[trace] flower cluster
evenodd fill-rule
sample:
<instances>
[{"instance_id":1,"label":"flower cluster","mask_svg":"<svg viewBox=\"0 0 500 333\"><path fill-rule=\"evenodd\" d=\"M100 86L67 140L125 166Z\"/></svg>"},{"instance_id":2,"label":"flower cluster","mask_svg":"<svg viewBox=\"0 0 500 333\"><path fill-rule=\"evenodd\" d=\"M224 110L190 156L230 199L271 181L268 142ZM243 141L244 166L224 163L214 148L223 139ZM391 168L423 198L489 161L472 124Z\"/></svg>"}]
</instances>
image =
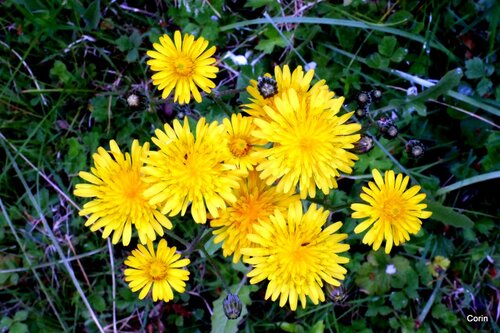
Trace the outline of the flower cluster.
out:
<instances>
[{"instance_id":1,"label":"flower cluster","mask_svg":"<svg viewBox=\"0 0 500 333\"><path fill-rule=\"evenodd\" d=\"M129 245L133 235L137 233L140 244L125 261L125 280L141 300L151 291L153 300L173 300L173 290L183 293L190 274L186 267L191 262L161 238L156 249L153 242L176 222L189 211L194 223L211 225L215 243L221 243L223 256L231 256L234 264L241 260L253 268L248 274L252 284L268 280L265 297L296 310L298 303L305 308L308 297L313 304L325 301L324 287L340 285L347 271L342 265L349 262L348 257L339 255L349 249L349 245L341 243L348 235L339 232L342 222L329 222L329 212L313 204L309 205L307 199L316 197L318 188L325 196L336 188L341 173L350 174L358 157L352 151L360 138L360 125L351 120L352 113L340 113L344 98L335 96L323 79L312 85L314 70L304 72L300 66L292 70L287 65L274 67L274 76L268 73L249 84L250 103L242 105L243 112L222 120L209 122L203 117L195 121L186 117L181 121L176 119L155 130L152 140L155 149L134 139L130 152L123 153L114 140L110 141L109 150L100 147L93 157L94 165L89 172L79 172L80 177L89 183L76 184L74 195L93 199L80 210L80 216L88 216L86 224L93 232L102 229L103 239L113 234L112 241ZM420 229L422 219L430 216L421 202L425 196L417 185L406 191L409 178L387 171L384 182L378 170L373 170L374 182L370 182L361 197L368 204L352 204L353 218L368 218L356 228L355 233L371 228L362 241L377 249L385 239L387 252L407 240ZM153 44L155 51L148 51L150 68L154 72L153 83L166 99L175 88L174 101L183 104L203 100L199 89L208 94L215 86L213 80L217 72L214 47L207 49L209 41L176 31L173 40L167 35L162 36L159 43Z\"/></svg>"}]
</instances>

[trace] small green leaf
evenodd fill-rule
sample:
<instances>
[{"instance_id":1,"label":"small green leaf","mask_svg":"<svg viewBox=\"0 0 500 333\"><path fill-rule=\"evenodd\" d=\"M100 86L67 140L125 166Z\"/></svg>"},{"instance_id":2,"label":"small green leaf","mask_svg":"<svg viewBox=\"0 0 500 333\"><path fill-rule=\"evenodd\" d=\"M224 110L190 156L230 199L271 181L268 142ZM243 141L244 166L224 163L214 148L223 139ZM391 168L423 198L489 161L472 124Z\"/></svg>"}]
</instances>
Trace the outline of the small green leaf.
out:
<instances>
[{"instance_id":1,"label":"small green leaf","mask_svg":"<svg viewBox=\"0 0 500 333\"><path fill-rule=\"evenodd\" d=\"M402 61L403 61L407 54L407 49L406 49L399 47L392 55L390 58L391 61L394 62L398 63Z\"/></svg>"},{"instance_id":2,"label":"small green leaf","mask_svg":"<svg viewBox=\"0 0 500 333\"><path fill-rule=\"evenodd\" d=\"M28 312L26 311L17 311L14 317L15 322L16 321L24 321L26 320L28 316Z\"/></svg>"},{"instance_id":3,"label":"small green leaf","mask_svg":"<svg viewBox=\"0 0 500 333\"><path fill-rule=\"evenodd\" d=\"M26 324L18 322L15 322L11 327L10 325L9 333L25 333L29 332L28 327Z\"/></svg>"},{"instance_id":4,"label":"small green leaf","mask_svg":"<svg viewBox=\"0 0 500 333\"><path fill-rule=\"evenodd\" d=\"M382 40L378 46L378 52L382 55L386 57L390 57L393 55L395 47L397 43L397 39L393 36L384 36Z\"/></svg>"},{"instance_id":5,"label":"small green leaf","mask_svg":"<svg viewBox=\"0 0 500 333\"><path fill-rule=\"evenodd\" d=\"M115 44L120 51L124 52L132 48L132 44L128 36L121 36L116 40Z\"/></svg>"},{"instance_id":6,"label":"small green leaf","mask_svg":"<svg viewBox=\"0 0 500 333\"><path fill-rule=\"evenodd\" d=\"M12 319L8 317L5 317L0 320L0 330L1 332L5 331L12 325L13 321Z\"/></svg>"},{"instance_id":7,"label":"small green leaf","mask_svg":"<svg viewBox=\"0 0 500 333\"><path fill-rule=\"evenodd\" d=\"M100 0L94 0L85 11L83 14L83 19L84 19L86 23L86 27L92 29L96 29L98 25L100 20L102 17L100 9Z\"/></svg>"},{"instance_id":8,"label":"small green leaf","mask_svg":"<svg viewBox=\"0 0 500 333\"><path fill-rule=\"evenodd\" d=\"M485 74L485 69L483 61L480 58L476 57L474 58L466 61L465 64L466 69L465 74L467 78L471 79L475 79L482 78Z\"/></svg>"},{"instance_id":9,"label":"small green leaf","mask_svg":"<svg viewBox=\"0 0 500 333\"><path fill-rule=\"evenodd\" d=\"M483 96L487 94L492 90L493 86L493 85L492 81L485 77L483 77L479 82L476 89L479 95Z\"/></svg>"},{"instance_id":10,"label":"small green leaf","mask_svg":"<svg viewBox=\"0 0 500 333\"><path fill-rule=\"evenodd\" d=\"M400 310L404 308L408 305L408 299L405 294L404 292L400 291L396 292L391 293L390 298L391 302L393 306L396 310Z\"/></svg>"},{"instance_id":11,"label":"small green leaf","mask_svg":"<svg viewBox=\"0 0 500 333\"><path fill-rule=\"evenodd\" d=\"M309 333L323 333L325 329L325 325L323 321L324 320L320 320L310 328Z\"/></svg>"},{"instance_id":12,"label":"small green leaf","mask_svg":"<svg viewBox=\"0 0 500 333\"><path fill-rule=\"evenodd\" d=\"M366 60L366 64L371 67L379 69L386 68L389 66L389 59L383 57L378 53L372 53Z\"/></svg>"},{"instance_id":13,"label":"small green leaf","mask_svg":"<svg viewBox=\"0 0 500 333\"><path fill-rule=\"evenodd\" d=\"M50 75L58 78L60 82L65 83L69 83L72 81L73 77L69 72L65 64L59 60L55 60L53 67L50 70Z\"/></svg>"},{"instance_id":14,"label":"small green leaf","mask_svg":"<svg viewBox=\"0 0 500 333\"><path fill-rule=\"evenodd\" d=\"M474 226L474 222L466 216L453 210L453 208L445 206L437 202L428 200L426 203L428 204L427 210L432 212L431 218L435 220L454 227L461 228L470 228Z\"/></svg>"},{"instance_id":15,"label":"small green leaf","mask_svg":"<svg viewBox=\"0 0 500 333\"><path fill-rule=\"evenodd\" d=\"M128 52L126 57L125 60L129 63L135 62L138 58L139 56L138 49L136 48L134 48Z\"/></svg>"}]
</instances>

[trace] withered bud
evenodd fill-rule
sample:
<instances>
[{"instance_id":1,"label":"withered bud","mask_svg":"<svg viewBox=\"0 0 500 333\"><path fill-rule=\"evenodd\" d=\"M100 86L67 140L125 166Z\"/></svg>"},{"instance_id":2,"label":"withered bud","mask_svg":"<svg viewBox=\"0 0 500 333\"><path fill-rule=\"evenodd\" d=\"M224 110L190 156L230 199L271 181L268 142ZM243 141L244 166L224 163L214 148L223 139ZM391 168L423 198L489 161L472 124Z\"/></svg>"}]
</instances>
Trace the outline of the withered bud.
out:
<instances>
[{"instance_id":1,"label":"withered bud","mask_svg":"<svg viewBox=\"0 0 500 333\"><path fill-rule=\"evenodd\" d=\"M371 103L371 97L369 93L365 92L362 92L358 94L357 99L360 104L367 104Z\"/></svg>"},{"instance_id":2,"label":"withered bud","mask_svg":"<svg viewBox=\"0 0 500 333\"><path fill-rule=\"evenodd\" d=\"M376 101L380 100L382 96L382 92L380 90L376 89L370 92L370 96Z\"/></svg>"},{"instance_id":3,"label":"withered bud","mask_svg":"<svg viewBox=\"0 0 500 333\"><path fill-rule=\"evenodd\" d=\"M368 105L362 106L361 105L356 109L355 114L358 119L362 119L366 117L369 113L369 107Z\"/></svg>"}]
</instances>

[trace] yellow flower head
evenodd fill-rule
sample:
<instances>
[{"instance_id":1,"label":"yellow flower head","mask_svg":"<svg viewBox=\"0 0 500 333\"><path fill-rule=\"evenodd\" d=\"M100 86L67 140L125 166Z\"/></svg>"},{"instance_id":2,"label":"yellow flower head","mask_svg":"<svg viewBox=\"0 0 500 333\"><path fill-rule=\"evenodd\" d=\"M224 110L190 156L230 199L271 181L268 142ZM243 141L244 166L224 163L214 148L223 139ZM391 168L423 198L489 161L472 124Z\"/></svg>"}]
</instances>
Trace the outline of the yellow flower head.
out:
<instances>
[{"instance_id":1,"label":"yellow flower head","mask_svg":"<svg viewBox=\"0 0 500 333\"><path fill-rule=\"evenodd\" d=\"M421 203L427 196L423 193L416 194L421 190L420 186L416 185L406 190L409 181L409 177L402 174L395 175L394 171L390 170L385 172L385 177L383 178L378 170L374 169L372 173L375 183L371 181L368 183L368 187L363 187L363 193L359 196L368 204L355 203L351 205L353 219L354 218L360 219L367 218L354 229L355 233L360 233L370 228L363 239L363 244L373 245L373 250L378 250L385 239L385 253L390 253L393 245L399 245L410 239L409 234L416 234L421 228L421 219L429 218L432 214L430 211L423 211L428 205Z\"/></svg>"},{"instance_id":2,"label":"yellow flower head","mask_svg":"<svg viewBox=\"0 0 500 333\"><path fill-rule=\"evenodd\" d=\"M213 64L217 61L212 56L215 52L215 45L207 50L208 41L201 37L195 40L194 35L184 34L183 39L179 31L175 31L173 40L166 34L159 38L159 43L153 43L153 46L156 51L151 50L146 53L153 59L147 61L147 64L151 66L151 70L158 72L152 76L153 84L158 86L159 91L163 89L162 98L166 98L175 87L174 101L183 104L189 103L192 93L195 100L199 103L202 99L198 87L208 94L215 85L210 79L215 79L218 68Z\"/></svg>"},{"instance_id":3,"label":"yellow flower head","mask_svg":"<svg viewBox=\"0 0 500 333\"><path fill-rule=\"evenodd\" d=\"M254 165L258 163L259 159L255 157L253 153L263 149L258 145L263 145L267 142L258 139L252 136L251 133L255 128L252 117L244 117L240 114L233 114L231 120L224 118L223 123L227 133L228 138L227 143L231 156L227 163L233 164L245 173L254 169Z\"/></svg>"},{"instance_id":4,"label":"yellow flower head","mask_svg":"<svg viewBox=\"0 0 500 333\"><path fill-rule=\"evenodd\" d=\"M174 216L180 213L184 215L190 203L193 219L198 223L205 223L208 210L213 217L218 217L218 209L225 209L226 204L237 200L232 190L239 187L240 176L241 172L231 165L225 163L230 157L228 152L224 126L214 122L206 125L205 118L201 118L196 125L196 136L191 133L188 119L185 117L183 126L176 118L172 127L166 123L163 130L157 129L152 140L161 150L150 152L146 165L142 170L145 175L145 181L151 185L144 193L150 204L157 204L162 206L162 213Z\"/></svg>"},{"instance_id":5,"label":"yellow flower head","mask_svg":"<svg viewBox=\"0 0 500 333\"><path fill-rule=\"evenodd\" d=\"M147 242L147 248L140 244L124 262L128 268L124 270L125 280L133 292L140 290L139 299L144 299L151 288L153 301L161 300L168 302L174 298L172 289L180 293L184 293L186 285L185 281L189 281L189 271L184 268L190 263L190 259L180 259L181 255L177 253L175 247L168 247L166 239L161 239L157 248L156 254L152 242Z\"/></svg>"},{"instance_id":6,"label":"yellow flower head","mask_svg":"<svg viewBox=\"0 0 500 333\"><path fill-rule=\"evenodd\" d=\"M297 202L290 205L286 216L278 210L271 216L269 221L263 221L254 227L254 233L248 236L249 240L257 244L252 248L245 248L241 250L242 254L251 258L243 257L246 263L253 265L253 270L247 274L252 285L267 279L269 283L267 287L265 298L274 301L280 296L279 304L281 308L288 302L292 310L296 310L299 299L303 309L306 304L306 295L315 304L325 301L325 295L322 289L324 282L336 286L340 286L339 280L343 280L347 270L339 264L345 264L349 262L348 258L336 254L349 250L349 245L339 243L347 238L347 234L334 233L342 227L342 222L336 222L322 229L327 220L329 212L312 204L304 215L303 213L301 203Z\"/></svg>"},{"instance_id":7,"label":"yellow flower head","mask_svg":"<svg viewBox=\"0 0 500 333\"><path fill-rule=\"evenodd\" d=\"M266 106L273 106L277 98L282 97L284 92L288 91L288 89L293 88L299 96L307 95L307 94L311 87L311 82L314 75L314 70L309 70L305 75L301 66L298 66L292 73L288 65L284 65L282 70L279 66L275 66L274 73L274 80L270 74L266 73L264 77L276 81L277 93L267 98L262 93L259 88L259 82L255 80L251 80L247 90L251 97L250 98L251 103L243 105L244 111L253 116L259 118L267 118L266 112L264 108ZM320 80L313 87L313 89L328 90L328 88L325 84L325 80Z\"/></svg>"},{"instance_id":8,"label":"yellow flower head","mask_svg":"<svg viewBox=\"0 0 500 333\"><path fill-rule=\"evenodd\" d=\"M155 206L150 204L143 196L143 192L147 188L147 184L142 181L140 171L143 164L142 159L147 156L149 148L148 142L142 148L137 140L133 140L131 152L123 154L115 141L110 140L110 153L100 146L97 153L93 154L94 166L90 172L80 172L79 176L91 184L79 184L75 186L74 194L81 197L94 198L93 200L85 204L79 214L81 216L90 215L85 225L90 227L92 232L104 227L102 238L106 238L114 231L112 241L115 245L121 238L124 245L128 245L131 239L132 231L132 224L136 227L141 243L156 239L156 233L163 237L163 227L171 229L172 225L169 219L160 213Z\"/></svg>"},{"instance_id":9,"label":"yellow flower head","mask_svg":"<svg viewBox=\"0 0 500 333\"><path fill-rule=\"evenodd\" d=\"M268 184L278 181L278 191L287 193L294 190L299 183L301 199L316 196L316 186L326 194L333 188L337 187L336 179L339 175L339 170L350 174L357 156L346 150L354 147L354 143L359 140L360 134L353 134L361 128L357 123L345 124L353 113L348 113L339 117L337 115L343 102L344 98L333 98L333 92L323 89L316 89L311 91L310 97L298 94L296 90L290 89L275 100L275 107L264 106L264 110L270 119L254 119L257 129L252 134L258 138L273 143L273 147L256 153L257 157L266 158L257 167L257 171L262 171L261 178L266 179Z\"/></svg>"},{"instance_id":10,"label":"yellow flower head","mask_svg":"<svg viewBox=\"0 0 500 333\"><path fill-rule=\"evenodd\" d=\"M253 247L253 243L247 238L248 234L254 233L254 225L261 221L267 222L276 209L284 214L291 203L299 201L297 195L285 194L277 192L275 187L266 185L260 178L256 171L251 171L246 179L241 179L240 188L234 192L238 200L231 204L223 211L219 217L210 221L210 225L214 228L213 232L215 236L214 243L224 242L222 244L223 255L228 256L233 255L233 262L236 263L240 260L241 254L240 250L243 248Z\"/></svg>"}]
</instances>

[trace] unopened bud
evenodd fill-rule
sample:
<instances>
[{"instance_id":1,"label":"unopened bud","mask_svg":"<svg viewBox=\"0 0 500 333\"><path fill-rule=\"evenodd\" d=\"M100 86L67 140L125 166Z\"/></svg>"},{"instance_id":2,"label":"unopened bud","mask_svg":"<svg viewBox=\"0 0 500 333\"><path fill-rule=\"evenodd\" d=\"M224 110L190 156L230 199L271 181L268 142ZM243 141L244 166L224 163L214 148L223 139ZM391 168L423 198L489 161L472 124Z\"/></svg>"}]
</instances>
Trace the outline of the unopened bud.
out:
<instances>
[{"instance_id":1,"label":"unopened bud","mask_svg":"<svg viewBox=\"0 0 500 333\"><path fill-rule=\"evenodd\" d=\"M374 91L373 89L370 93L371 98L376 101L380 100L382 96L382 92L380 90L376 89Z\"/></svg>"},{"instance_id":2,"label":"unopened bud","mask_svg":"<svg viewBox=\"0 0 500 333\"><path fill-rule=\"evenodd\" d=\"M342 285L338 286L334 286L330 284L326 283L325 290L327 295L332 301L336 303L341 303L347 298L345 289Z\"/></svg>"},{"instance_id":3,"label":"unopened bud","mask_svg":"<svg viewBox=\"0 0 500 333\"><path fill-rule=\"evenodd\" d=\"M413 139L414 140L409 140L405 147L407 152L410 157L417 159L421 157L425 154L425 146L421 141Z\"/></svg>"},{"instance_id":4,"label":"unopened bud","mask_svg":"<svg viewBox=\"0 0 500 333\"><path fill-rule=\"evenodd\" d=\"M129 107L134 108L138 107L140 103L140 99L138 95L134 94L130 94L127 98L127 102L129 106Z\"/></svg>"},{"instance_id":5,"label":"unopened bud","mask_svg":"<svg viewBox=\"0 0 500 333\"><path fill-rule=\"evenodd\" d=\"M387 139L391 139L395 138L398 134L398 129L397 127L391 119L383 117L377 121L377 124L379 128L380 133Z\"/></svg>"},{"instance_id":6,"label":"unopened bud","mask_svg":"<svg viewBox=\"0 0 500 333\"><path fill-rule=\"evenodd\" d=\"M240 300L237 295L230 293L226 296L226 297L223 302L223 309L225 314L228 319L236 319L240 316L242 309L242 304Z\"/></svg>"},{"instance_id":7,"label":"unopened bud","mask_svg":"<svg viewBox=\"0 0 500 333\"><path fill-rule=\"evenodd\" d=\"M271 97L277 94L278 92L277 82L272 78L267 76L263 76L265 77L259 77L258 79L257 88L260 94L266 99Z\"/></svg>"},{"instance_id":8,"label":"unopened bud","mask_svg":"<svg viewBox=\"0 0 500 333\"><path fill-rule=\"evenodd\" d=\"M363 106L360 106L356 109L355 114L358 119L362 119L366 117L368 115L369 111L369 106L367 105Z\"/></svg>"},{"instance_id":9,"label":"unopened bud","mask_svg":"<svg viewBox=\"0 0 500 333\"><path fill-rule=\"evenodd\" d=\"M373 139L370 137L362 134L360 139L355 145L354 151L359 154L367 153L368 152L373 149L374 145Z\"/></svg>"},{"instance_id":10,"label":"unopened bud","mask_svg":"<svg viewBox=\"0 0 500 333\"><path fill-rule=\"evenodd\" d=\"M367 104L371 103L371 97L369 93L365 92L362 92L358 94L357 99L360 104Z\"/></svg>"}]
</instances>

